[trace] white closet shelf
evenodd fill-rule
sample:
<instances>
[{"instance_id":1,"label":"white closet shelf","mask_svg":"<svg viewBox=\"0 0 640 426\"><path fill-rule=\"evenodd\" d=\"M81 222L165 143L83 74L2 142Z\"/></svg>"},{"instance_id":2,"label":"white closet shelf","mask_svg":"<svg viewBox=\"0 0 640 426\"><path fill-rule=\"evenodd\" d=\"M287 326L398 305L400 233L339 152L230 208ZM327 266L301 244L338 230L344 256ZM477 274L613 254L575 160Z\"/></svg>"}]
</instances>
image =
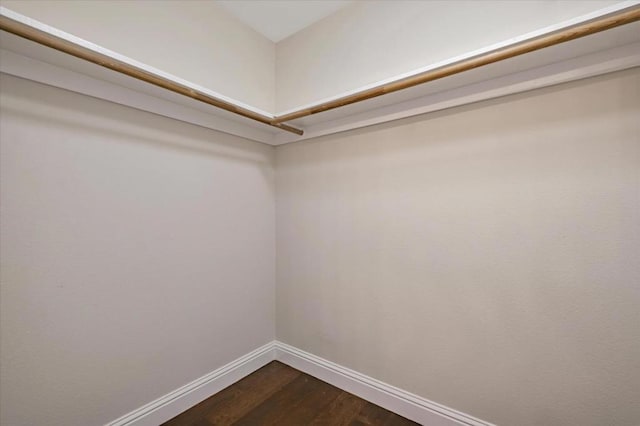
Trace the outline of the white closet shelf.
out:
<instances>
[{"instance_id":1,"label":"white closet shelf","mask_svg":"<svg viewBox=\"0 0 640 426\"><path fill-rule=\"evenodd\" d=\"M54 86L272 145L283 144L408 117L629 68L640 66L640 23L635 15L640 14L640 1L627 1L581 17L472 52L329 99L279 114L264 112L111 51L0 7L0 16L19 21L45 32L162 78L171 84L196 91L230 106L227 110L214 106L215 102L206 103L167 89L3 31L0 38L0 72ZM374 88L388 85L498 51L512 48L531 41L563 32L567 35L572 28L586 27L592 23L624 14L627 21L585 36L467 70L380 96L371 97L334 109L323 110L324 105L340 104L342 98L375 92ZM283 114L292 117L285 125L280 118ZM296 129L303 129L305 134L299 135ZM233 108L240 108L242 115Z\"/></svg>"}]
</instances>

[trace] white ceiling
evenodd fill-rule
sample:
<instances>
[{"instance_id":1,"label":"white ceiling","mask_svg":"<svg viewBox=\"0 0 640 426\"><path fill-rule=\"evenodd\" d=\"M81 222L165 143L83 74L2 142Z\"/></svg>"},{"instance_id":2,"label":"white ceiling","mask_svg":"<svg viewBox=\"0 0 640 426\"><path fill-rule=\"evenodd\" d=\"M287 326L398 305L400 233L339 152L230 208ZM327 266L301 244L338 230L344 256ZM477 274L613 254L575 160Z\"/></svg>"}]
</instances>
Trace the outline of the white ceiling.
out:
<instances>
[{"instance_id":1,"label":"white ceiling","mask_svg":"<svg viewBox=\"0 0 640 426\"><path fill-rule=\"evenodd\" d=\"M278 42L348 5L353 0L217 0L217 2L243 22L274 42Z\"/></svg>"}]
</instances>

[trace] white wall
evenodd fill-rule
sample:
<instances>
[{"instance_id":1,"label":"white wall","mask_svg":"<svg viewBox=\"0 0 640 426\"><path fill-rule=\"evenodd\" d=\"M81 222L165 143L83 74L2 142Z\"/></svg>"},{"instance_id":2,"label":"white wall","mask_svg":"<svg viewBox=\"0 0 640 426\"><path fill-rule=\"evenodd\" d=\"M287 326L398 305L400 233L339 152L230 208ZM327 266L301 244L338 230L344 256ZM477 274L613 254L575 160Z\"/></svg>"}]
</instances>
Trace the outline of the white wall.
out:
<instances>
[{"instance_id":1,"label":"white wall","mask_svg":"<svg viewBox=\"0 0 640 426\"><path fill-rule=\"evenodd\" d=\"M274 209L273 147L253 142L5 75L1 76L0 167L1 301L0 424L8 426L81 426L105 424L253 350L274 339L275 214Z\"/></svg>"},{"instance_id":2,"label":"white wall","mask_svg":"<svg viewBox=\"0 0 640 426\"><path fill-rule=\"evenodd\" d=\"M591 79L276 148L277 290L277 339L419 395L499 425L536 426L632 426L640 424L640 286L640 68Z\"/></svg>"},{"instance_id":3,"label":"white wall","mask_svg":"<svg viewBox=\"0 0 640 426\"><path fill-rule=\"evenodd\" d=\"M115 0L41 0L37 1L1 0L0 4L12 10L177 76L264 111L273 112L275 104L275 45L269 40L242 23L222 7L212 1L176 0L153 1Z\"/></svg>"},{"instance_id":4,"label":"white wall","mask_svg":"<svg viewBox=\"0 0 640 426\"><path fill-rule=\"evenodd\" d=\"M616 3L610 0L578 1L545 0L523 1L460 1L396 1L358 1L330 16L278 43L276 51L276 66L277 90L276 109L278 114L322 101L404 73L410 72L428 65L576 17Z\"/></svg>"}]
</instances>

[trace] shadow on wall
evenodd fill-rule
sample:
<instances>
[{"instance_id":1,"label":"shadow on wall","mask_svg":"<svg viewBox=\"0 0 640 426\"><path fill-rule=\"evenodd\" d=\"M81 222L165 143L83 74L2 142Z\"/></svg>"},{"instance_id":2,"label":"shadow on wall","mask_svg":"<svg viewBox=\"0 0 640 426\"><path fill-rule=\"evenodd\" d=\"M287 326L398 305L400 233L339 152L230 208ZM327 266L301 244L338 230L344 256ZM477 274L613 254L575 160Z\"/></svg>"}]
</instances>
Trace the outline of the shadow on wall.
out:
<instances>
[{"instance_id":1,"label":"shadow on wall","mask_svg":"<svg viewBox=\"0 0 640 426\"><path fill-rule=\"evenodd\" d=\"M327 161L356 161L360 159L375 157L392 157L400 151L413 149L418 150L429 149L434 156L431 160L438 161L447 160L456 161L452 156L474 157L475 149L483 151L484 147L477 140L490 140L499 127L501 134L520 135L536 128L556 122L562 121L607 120L606 112L609 106L596 99L592 103L581 104L579 109L575 108L574 100L569 97L561 97L566 104L561 117L556 114L554 109L539 109L526 116L514 116L506 123L502 115L496 114L487 120L468 122L463 126L447 126L446 133L425 135L418 126L425 125L429 122L478 110L496 107L508 102L515 105L530 99L543 98L553 93L571 92L575 88L600 82L615 81L622 75L631 75L637 70L629 70L562 84L450 108L340 133L318 137L301 142L287 145L287 150L300 156L293 165L289 164L287 168L305 167L310 164L320 164ZM398 140L396 129L412 125L416 137L408 137ZM332 145L329 149L319 150L312 155L306 156L302 154L317 144ZM633 87L618 85L618 92L640 91L640 86ZM619 96L622 101L628 103L614 106L633 107L630 97ZM475 144L468 144L466 139L471 130L474 135ZM512 144L500 147L501 150L515 149ZM362 150L361 143L367 144L367 150ZM344 142L346 137L350 138L349 143ZM421 157L420 165L426 165ZM375 141L371 136L375 133Z\"/></svg>"},{"instance_id":2,"label":"shadow on wall","mask_svg":"<svg viewBox=\"0 0 640 426\"><path fill-rule=\"evenodd\" d=\"M143 143L151 147L172 150L183 154L211 156L236 161L242 161L255 163L265 170L271 170L273 150L270 146L213 130L120 105L116 107L112 103L15 77L2 74L0 81L3 108L16 114L34 118L41 122L56 126L71 127L75 130L84 130L113 136L113 143ZM35 104L39 105L37 109L30 107ZM45 109L47 114L37 113ZM101 117L93 121L92 117ZM56 100L63 100L62 104Z\"/></svg>"}]
</instances>

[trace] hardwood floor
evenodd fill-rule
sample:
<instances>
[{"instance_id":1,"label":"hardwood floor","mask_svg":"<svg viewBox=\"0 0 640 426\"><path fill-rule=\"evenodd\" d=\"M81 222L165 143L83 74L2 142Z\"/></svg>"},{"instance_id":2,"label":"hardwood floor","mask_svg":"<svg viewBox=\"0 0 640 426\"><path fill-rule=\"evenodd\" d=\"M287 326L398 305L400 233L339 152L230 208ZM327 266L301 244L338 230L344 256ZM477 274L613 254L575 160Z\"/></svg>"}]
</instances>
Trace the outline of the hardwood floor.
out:
<instances>
[{"instance_id":1,"label":"hardwood floor","mask_svg":"<svg viewBox=\"0 0 640 426\"><path fill-rule=\"evenodd\" d=\"M281 363L274 361L167 422L162 426L200 426L223 425L253 426L260 425L297 426L405 426L418 424Z\"/></svg>"}]
</instances>

